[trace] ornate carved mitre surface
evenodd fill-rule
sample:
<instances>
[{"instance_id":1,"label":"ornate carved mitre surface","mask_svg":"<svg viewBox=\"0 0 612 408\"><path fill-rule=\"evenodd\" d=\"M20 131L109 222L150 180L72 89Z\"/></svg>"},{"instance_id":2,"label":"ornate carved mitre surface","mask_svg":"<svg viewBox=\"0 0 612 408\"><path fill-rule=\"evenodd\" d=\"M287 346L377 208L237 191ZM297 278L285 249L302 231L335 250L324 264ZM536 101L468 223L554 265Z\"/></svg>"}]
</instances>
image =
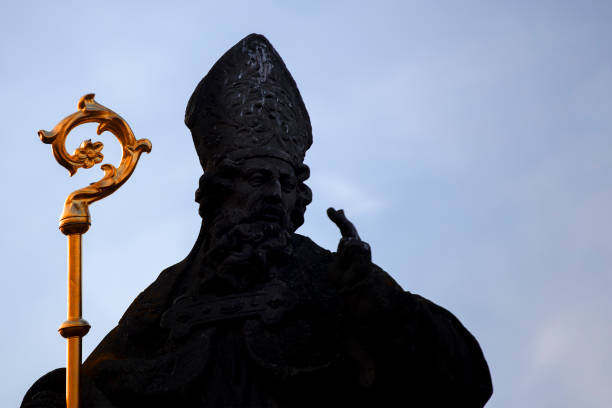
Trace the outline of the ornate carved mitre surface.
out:
<instances>
[{"instance_id":1,"label":"ornate carved mitre surface","mask_svg":"<svg viewBox=\"0 0 612 408\"><path fill-rule=\"evenodd\" d=\"M187 105L185 123L190 129L202 166L205 170L219 157L238 159L252 157L274 157L282 159L296 166L303 162L305 153L312 143L312 134L309 116L295 82L278 53L263 35L251 34L240 41L221 57L197 86Z\"/></svg>"}]
</instances>

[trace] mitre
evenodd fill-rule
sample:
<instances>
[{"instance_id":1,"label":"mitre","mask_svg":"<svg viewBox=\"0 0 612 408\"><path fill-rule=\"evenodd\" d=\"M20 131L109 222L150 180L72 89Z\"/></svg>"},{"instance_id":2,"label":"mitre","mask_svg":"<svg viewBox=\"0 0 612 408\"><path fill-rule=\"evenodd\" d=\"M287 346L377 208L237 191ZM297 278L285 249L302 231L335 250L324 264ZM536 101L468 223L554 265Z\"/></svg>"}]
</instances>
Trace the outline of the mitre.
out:
<instances>
[{"instance_id":1,"label":"mitre","mask_svg":"<svg viewBox=\"0 0 612 408\"><path fill-rule=\"evenodd\" d=\"M209 171L221 157L236 160L255 157L272 157L285 161L298 168L303 162L306 150L312 145L312 131L309 117L298 89L294 80L280 56L268 40L260 34L251 34L237 43L218 60L197 86L188 103L185 116L185 123L190 130L202 167Z\"/></svg>"}]
</instances>

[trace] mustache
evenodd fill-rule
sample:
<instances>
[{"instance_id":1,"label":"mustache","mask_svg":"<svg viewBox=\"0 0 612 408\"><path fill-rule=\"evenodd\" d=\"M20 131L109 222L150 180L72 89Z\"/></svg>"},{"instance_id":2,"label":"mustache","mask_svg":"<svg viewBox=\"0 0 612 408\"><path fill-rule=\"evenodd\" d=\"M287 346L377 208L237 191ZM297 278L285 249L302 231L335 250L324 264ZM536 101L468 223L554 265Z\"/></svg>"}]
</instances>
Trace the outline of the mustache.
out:
<instances>
[{"instance_id":1,"label":"mustache","mask_svg":"<svg viewBox=\"0 0 612 408\"><path fill-rule=\"evenodd\" d=\"M286 210L281 206L277 205L263 204L254 209L243 221L247 222L252 221L285 221L288 215Z\"/></svg>"},{"instance_id":2,"label":"mustache","mask_svg":"<svg viewBox=\"0 0 612 408\"><path fill-rule=\"evenodd\" d=\"M265 235L269 235L270 230L285 230L290 233L290 218L285 208L281 205L262 202L255 207L247 209L233 208L226 208L219 212L216 217L209 222L207 228L211 237L225 241L232 231L236 232L236 228L250 230L254 233L257 229Z\"/></svg>"}]
</instances>

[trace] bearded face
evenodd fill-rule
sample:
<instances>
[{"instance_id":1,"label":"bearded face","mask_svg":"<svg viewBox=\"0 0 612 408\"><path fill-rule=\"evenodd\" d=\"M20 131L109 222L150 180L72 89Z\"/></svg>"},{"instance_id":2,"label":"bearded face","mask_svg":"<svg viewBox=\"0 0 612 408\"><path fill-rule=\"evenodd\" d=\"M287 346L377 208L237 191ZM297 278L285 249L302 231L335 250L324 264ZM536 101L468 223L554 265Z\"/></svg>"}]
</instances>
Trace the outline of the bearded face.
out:
<instances>
[{"instance_id":1,"label":"bearded face","mask_svg":"<svg viewBox=\"0 0 612 408\"><path fill-rule=\"evenodd\" d=\"M290 255L291 249L288 240L295 227L293 221L299 196L298 181L293 166L282 160L269 157L255 157L232 163L225 163L220 173L209 175L209 183L201 184L200 202L202 206L200 211L206 224L208 220L208 243L204 257L202 276L202 285L208 286L213 280L231 289L244 289L257 281L269 278L273 266L280 264Z\"/></svg>"},{"instance_id":2,"label":"bearded face","mask_svg":"<svg viewBox=\"0 0 612 408\"><path fill-rule=\"evenodd\" d=\"M283 160L272 158L255 157L245 160L240 170L240 174L235 178L233 192L227 197L226 206L236 209L244 214L247 222L264 222L270 224L275 224L282 228L288 229L292 228L290 216L296 203L296 191L297 181L293 167Z\"/></svg>"}]
</instances>

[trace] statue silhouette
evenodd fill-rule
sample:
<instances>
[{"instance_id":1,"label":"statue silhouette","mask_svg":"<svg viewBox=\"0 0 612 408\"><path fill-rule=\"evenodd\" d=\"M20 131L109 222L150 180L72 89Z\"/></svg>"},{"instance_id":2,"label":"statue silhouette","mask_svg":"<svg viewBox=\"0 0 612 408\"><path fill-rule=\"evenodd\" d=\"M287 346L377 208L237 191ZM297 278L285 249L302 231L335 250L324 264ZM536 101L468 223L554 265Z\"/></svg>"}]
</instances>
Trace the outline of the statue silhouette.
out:
<instances>
[{"instance_id":1,"label":"statue silhouette","mask_svg":"<svg viewBox=\"0 0 612 408\"><path fill-rule=\"evenodd\" d=\"M167 269L137 297L116 326L85 361L82 372L81 405L87 407L313 407L337 406L362 407L408 406L415 407L483 407L493 392L489 371L477 341L450 312L417 295L404 291L387 273L371 262L370 248L341 210L328 209L328 216L339 228L341 237L336 253L323 249L308 238L294 232L304 221L304 213L312 195L305 183L310 171L302 161L312 142L310 119L294 80L276 51L263 35L250 34L224 54L197 86L188 104L185 121L190 130L204 171L196 195L203 221L199 236L187 259ZM22 407L64 407L64 369L58 369L39 379L26 394Z\"/></svg>"}]
</instances>

